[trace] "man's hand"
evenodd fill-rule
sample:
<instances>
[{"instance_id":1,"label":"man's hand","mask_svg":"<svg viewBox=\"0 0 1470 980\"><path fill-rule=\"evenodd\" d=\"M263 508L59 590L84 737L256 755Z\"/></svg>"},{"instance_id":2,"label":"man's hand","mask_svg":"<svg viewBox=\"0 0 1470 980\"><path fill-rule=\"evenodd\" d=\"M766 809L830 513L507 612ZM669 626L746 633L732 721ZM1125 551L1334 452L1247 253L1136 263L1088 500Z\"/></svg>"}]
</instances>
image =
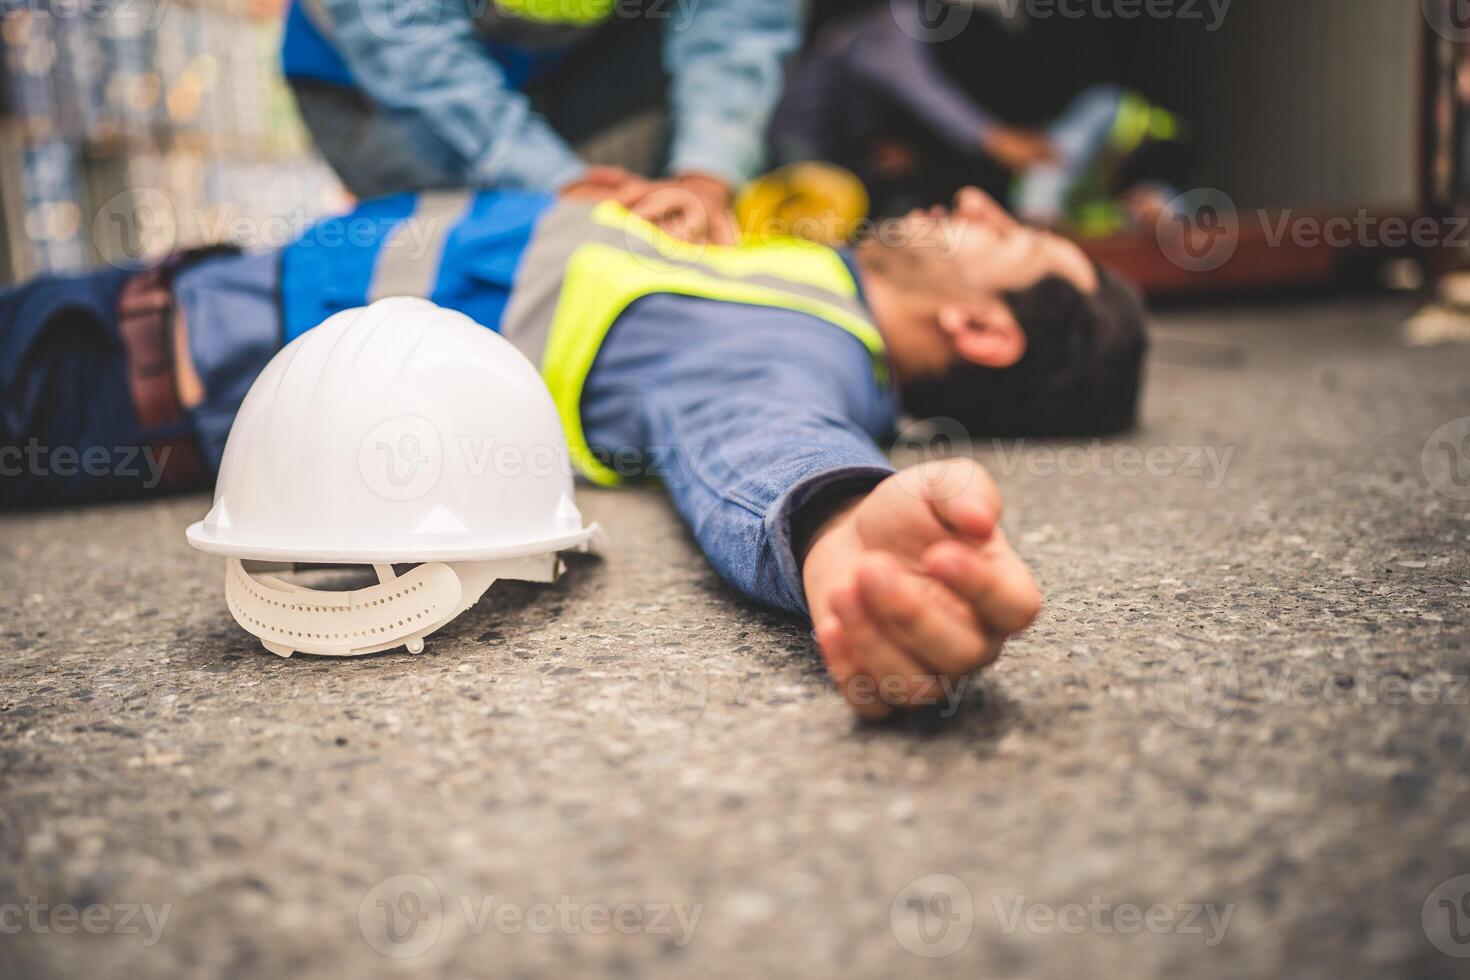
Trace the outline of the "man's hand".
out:
<instances>
[{"instance_id":1,"label":"man's hand","mask_svg":"<svg viewBox=\"0 0 1470 980\"><path fill-rule=\"evenodd\" d=\"M732 245L738 239L730 212L731 190L725 182L711 175L688 173L671 179L649 183L640 193L622 201L633 213L679 238L698 244Z\"/></svg>"},{"instance_id":2,"label":"man's hand","mask_svg":"<svg viewBox=\"0 0 1470 980\"><path fill-rule=\"evenodd\" d=\"M652 185L650 181L621 167L609 166L590 166L577 179L562 186L557 192L561 198L599 202L608 199L614 199L626 204L626 200L635 200L645 194Z\"/></svg>"},{"instance_id":3,"label":"man's hand","mask_svg":"<svg viewBox=\"0 0 1470 980\"><path fill-rule=\"evenodd\" d=\"M866 718L884 718L892 709L939 703L964 677L996 660L1007 637L1029 626L1041 608L1041 597L1032 575L996 526L1002 510L998 491L984 468L970 459L950 459L921 464L896 473L858 501L839 511L818 531L803 561L803 580L820 647L832 677L856 712Z\"/></svg>"},{"instance_id":4,"label":"man's hand","mask_svg":"<svg viewBox=\"0 0 1470 980\"><path fill-rule=\"evenodd\" d=\"M982 143L983 149L995 160L1010 170L1019 172L1039 164L1051 162L1057 158L1056 147L1049 138L1032 130L1004 127L996 127L988 133Z\"/></svg>"},{"instance_id":5,"label":"man's hand","mask_svg":"<svg viewBox=\"0 0 1470 980\"><path fill-rule=\"evenodd\" d=\"M730 211L731 195L729 187L718 178L701 174L687 174L664 180L650 180L619 167L595 166L587 169L578 179L563 186L558 193L562 198L594 202L614 200L636 215L678 238L697 244L735 244L738 238Z\"/></svg>"}]
</instances>

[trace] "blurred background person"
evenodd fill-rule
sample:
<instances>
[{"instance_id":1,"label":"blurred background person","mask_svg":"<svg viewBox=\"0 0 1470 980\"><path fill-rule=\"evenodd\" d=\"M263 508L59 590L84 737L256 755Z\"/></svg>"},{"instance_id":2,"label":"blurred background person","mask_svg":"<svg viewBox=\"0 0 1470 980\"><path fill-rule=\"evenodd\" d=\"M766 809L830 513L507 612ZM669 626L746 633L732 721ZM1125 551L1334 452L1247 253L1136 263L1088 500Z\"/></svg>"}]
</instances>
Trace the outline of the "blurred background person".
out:
<instances>
[{"instance_id":1,"label":"blurred background person","mask_svg":"<svg viewBox=\"0 0 1470 980\"><path fill-rule=\"evenodd\" d=\"M1004 168L1015 170L1055 155L1049 140L1040 131L1003 126L945 74L932 43L928 42L918 0L911 3L871 4L864 10L839 14L817 27L807 47L790 68L787 87L773 119L770 136L775 160L781 164L820 159L849 168L868 185L878 211L897 211L924 202L913 197L926 154L913 138L914 121L960 156L985 152Z\"/></svg>"},{"instance_id":2,"label":"blurred background person","mask_svg":"<svg viewBox=\"0 0 1470 980\"><path fill-rule=\"evenodd\" d=\"M1054 227L1064 225L1098 227L1105 214L1107 230L1118 230L1132 209L1150 221L1171 197L1165 185L1143 184L1133 190L1139 162L1158 144L1176 141L1182 130L1176 117L1122 87L1101 84L1084 87L1060 114L1038 125L1014 125L999 117L947 72L941 60L939 39L948 33L928 21L923 6L932 0L897 0L826 21L791 69L789 83L773 120L771 138L775 158L782 163L822 159L850 169L869 187L876 215L891 214L927 205L943 194L934 157L949 157L974 168L975 179L1030 222ZM970 53L979 59L1016 39L1001 33L975 40ZM926 145L925 135L939 141L939 152ZM1131 191L1118 203L1112 199L1126 188ZM1012 85L1025 82L1013 73Z\"/></svg>"}]
</instances>

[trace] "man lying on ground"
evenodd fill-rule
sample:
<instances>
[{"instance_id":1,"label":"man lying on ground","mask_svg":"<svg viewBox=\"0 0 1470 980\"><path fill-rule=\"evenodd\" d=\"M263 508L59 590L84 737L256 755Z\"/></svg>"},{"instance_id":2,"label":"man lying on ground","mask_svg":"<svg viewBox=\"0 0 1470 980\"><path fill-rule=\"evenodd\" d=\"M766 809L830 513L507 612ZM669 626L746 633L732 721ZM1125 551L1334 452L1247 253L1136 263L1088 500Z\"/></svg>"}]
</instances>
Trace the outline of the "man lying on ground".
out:
<instances>
[{"instance_id":1,"label":"man lying on ground","mask_svg":"<svg viewBox=\"0 0 1470 980\"><path fill-rule=\"evenodd\" d=\"M973 432L995 435L1096 435L1127 428L1135 417L1145 343L1143 313L1131 290L1060 237L1019 224L982 193L966 188L949 211L914 212L853 249L836 251L796 240L743 247L694 245L674 239L595 192L575 199L505 192L429 192L368 201L347 216L320 222L292 245L265 254L197 251L145 271L105 269L74 277L45 277L0 293L0 502L84 502L207 485L218 466L231 421L252 381L281 346L336 312L388 295L421 295L500 331L539 364L561 414L573 462L585 476L608 486L655 467L712 566L748 597L812 620L828 669L858 712L880 717L896 706L935 703L940 690L997 658L1005 638L1029 625L1041 606L1034 580L997 525L1002 503L989 475L968 458L936 461L895 473L876 441L893 433L901 405L915 416L951 418ZM117 455L130 449L145 463L126 470Z\"/></svg>"}]
</instances>

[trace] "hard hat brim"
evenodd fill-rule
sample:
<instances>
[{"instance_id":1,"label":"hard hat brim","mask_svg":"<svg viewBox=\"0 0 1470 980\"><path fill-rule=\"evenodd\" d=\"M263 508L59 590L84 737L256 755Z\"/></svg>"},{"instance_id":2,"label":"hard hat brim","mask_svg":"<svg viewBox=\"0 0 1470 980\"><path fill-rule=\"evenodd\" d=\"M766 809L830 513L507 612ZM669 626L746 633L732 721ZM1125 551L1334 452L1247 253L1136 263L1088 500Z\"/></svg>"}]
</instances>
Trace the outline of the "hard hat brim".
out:
<instances>
[{"instance_id":1,"label":"hard hat brim","mask_svg":"<svg viewBox=\"0 0 1470 980\"><path fill-rule=\"evenodd\" d=\"M516 558L561 551L580 550L596 551L602 532L596 522L570 534L530 541L479 547L392 549L358 549L306 545L280 546L267 543L246 541L208 533L202 520L187 527L186 536L190 546L203 552L231 557L269 561L358 564L485 561Z\"/></svg>"}]
</instances>

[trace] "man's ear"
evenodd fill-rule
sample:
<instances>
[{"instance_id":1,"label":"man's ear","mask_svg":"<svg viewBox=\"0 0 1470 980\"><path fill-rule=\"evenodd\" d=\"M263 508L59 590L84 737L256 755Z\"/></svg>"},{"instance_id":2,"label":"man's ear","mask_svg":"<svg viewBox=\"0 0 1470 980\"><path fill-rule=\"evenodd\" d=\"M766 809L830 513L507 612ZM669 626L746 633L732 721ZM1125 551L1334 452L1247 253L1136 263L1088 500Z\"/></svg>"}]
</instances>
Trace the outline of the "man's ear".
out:
<instances>
[{"instance_id":1,"label":"man's ear","mask_svg":"<svg viewBox=\"0 0 1470 980\"><path fill-rule=\"evenodd\" d=\"M937 310L936 319L951 348L957 356L968 362L997 369L1011 366L1021 359L1026 349L1025 334L1007 303L997 298L986 301L962 302L946 302Z\"/></svg>"}]
</instances>

